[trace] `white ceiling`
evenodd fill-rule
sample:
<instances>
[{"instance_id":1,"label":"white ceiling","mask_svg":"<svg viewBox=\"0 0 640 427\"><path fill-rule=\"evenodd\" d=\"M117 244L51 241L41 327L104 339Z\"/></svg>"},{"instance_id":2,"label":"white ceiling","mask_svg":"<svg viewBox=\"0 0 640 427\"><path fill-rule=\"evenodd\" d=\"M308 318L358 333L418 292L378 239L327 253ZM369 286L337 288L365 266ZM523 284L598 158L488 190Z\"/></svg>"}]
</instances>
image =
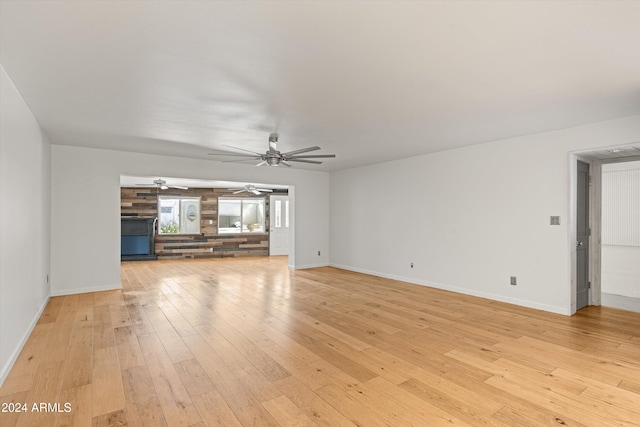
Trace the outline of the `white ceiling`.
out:
<instances>
[{"instance_id":1,"label":"white ceiling","mask_svg":"<svg viewBox=\"0 0 640 427\"><path fill-rule=\"evenodd\" d=\"M284 152L317 144L336 157L319 166L295 164L308 169L335 170L640 113L640 1L423 1L340 1L241 1L0 1L0 60L52 143L205 158L207 153L232 145L255 151L266 151L269 132L276 130L281 134L279 148Z\"/></svg>"}]
</instances>

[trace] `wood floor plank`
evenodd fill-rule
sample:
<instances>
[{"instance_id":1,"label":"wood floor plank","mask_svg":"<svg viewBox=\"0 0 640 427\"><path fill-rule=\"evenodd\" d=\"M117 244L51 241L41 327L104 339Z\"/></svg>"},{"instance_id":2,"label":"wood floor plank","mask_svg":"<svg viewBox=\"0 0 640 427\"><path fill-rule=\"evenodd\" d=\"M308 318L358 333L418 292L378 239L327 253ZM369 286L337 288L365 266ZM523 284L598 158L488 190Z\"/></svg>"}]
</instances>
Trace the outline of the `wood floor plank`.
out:
<instances>
[{"instance_id":1,"label":"wood floor plank","mask_svg":"<svg viewBox=\"0 0 640 427\"><path fill-rule=\"evenodd\" d=\"M262 404L278 422L281 427L290 427L317 426L317 424L313 421L289 399L286 396L282 395L275 398L262 403Z\"/></svg>"},{"instance_id":2,"label":"wood floor plank","mask_svg":"<svg viewBox=\"0 0 640 427\"><path fill-rule=\"evenodd\" d=\"M610 412L610 409L603 407L598 410L594 411L590 403L588 404L578 396L568 396L548 390L542 387L530 386L521 382L514 382L499 376L494 376L485 381L486 383L542 407L549 408L561 414L565 414L569 417L589 426L617 426L624 425L633 426L635 422L626 423L622 420L615 416L611 418L603 410Z\"/></svg>"},{"instance_id":3,"label":"wood floor plank","mask_svg":"<svg viewBox=\"0 0 640 427\"><path fill-rule=\"evenodd\" d=\"M193 359L193 355L189 351L181 338L175 330L162 311L154 304L150 303L145 307L143 309L154 328L158 337L162 343L171 361L176 362Z\"/></svg>"},{"instance_id":4,"label":"wood floor plank","mask_svg":"<svg viewBox=\"0 0 640 427\"><path fill-rule=\"evenodd\" d=\"M203 420L205 425L213 427L241 427L242 425L217 390L212 390L212 391L195 396L194 396L193 400Z\"/></svg>"},{"instance_id":5,"label":"wood floor plank","mask_svg":"<svg viewBox=\"0 0 640 427\"><path fill-rule=\"evenodd\" d=\"M129 316L129 312L128 311L125 302L118 304L110 304L109 306L111 317L111 322L114 328L116 328L128 326L132 326L132 322Z\"/></svg>"},{"instance_id":6,"label":"wood floor plank","mask_svg":"<svg viewBox=\"0 0 640 427\"><path fill-rule=\"evenodd\" d=\"M48 323L53 323L57 321L57 317L61 310L66 297L62 296L56 297L51 297L48 303L38 321L39 324Z\"/></svg>"},{"instance_id":7,"label":"wood floor plank","mask_svg":"<svg viewBox=\"0 0 640 427\"><path fill-rule=\"evenodd\" d=\"M277 426L277 423L239 379L234 370L227 366L225 360L213 349L209 343L201 339L199 335L184 337L185 342L190 350L214 384L217 390L238 419L242 425L252 425Z\"/></svg>"},{"instance_id":8,"label":"wood floor plank","mask_svg":"<svg viewBox=\"0 0 640 427\"><path fill-rule=\"evenodd\" d=\"M135 329L133 326L121 326L113 329L114 338L117 349L120 369L125 370L132 367L141 366L145 364L144 358L139 344Z\"/></svg>"},{"instance_id":9,"label":"wood floor plank","mask_svg":"<svg viewBox=\"0 0 640 427\"><path fill-rule=\"evenodd\" d=\"M263 351L276 361L294 376L303 381L309 388L313 390L332 383L330 379L324 374L308 364L301 362L284 349L276 345L269 347L264 347Z\"/></svg>"},{"instance_id":10,"label":"wood floor plank","mask_svg":"<svg viewBox=\"0 0 640 427\"><path fill-rule=\"evenodd\" d=\"M29 390L32 386L35 375L40 363L45 360L45 351L54 325L49 322L45 323L38 323L34 328L15 364L4 383L0 389L0 397L13 394L20 392Z\"/></svg>"},{"instance_id":11,"label":"wood floor plank","mask_svg":"<svg viewBox=\"0 0 640 427\"><path fill-rule=\"evenodd\" d=\"M111 322L111 314L109 308L110 307L106 305L95 307L94 311L93 334L93 344L94 348L98 349L107 347L111 347L115 345L115 338L113 326Z\"/></svg>"},{"instance_id":12,"label":"wood floor plank","mask_svg":"<svg viewBox=\"0 0 640 427\"><path fill-rule=\"evenodd\" d=\"M93 400L93 416L103 415L120 410L125 408L125 404L122 381L118 361L117 351L115 347L108 347L100 349L95 349L94 354L93 379L93 393L95 397Z\"/></svg>"},{"instance_id":13,"label":"wood floor plank","mask_svg":"<svg viewBox=\"0 0 640 427\"><path fill-rule=\"evenodd\" d=\"M194 396L215 390L215 387L196 359L192 359L185 361L174 363L175 368L190 396Z\"/></svg>"},{"instance_id":14,"label":"wood floor plank","mask_svg":"<svg viewBox=\"0 0 640 427\"><path fill-rule=\"evenodd\" d=\"M126 303L126 306L129 316L138 336L142 336L150 334L154 332L154 329L151 323L137 299L133 295L131 302ZM125 299L126 301L126 294Z\"/></svg>"},{"instance_id":15,"label":"wood floor plank","mask_svg":"<svg viewBox=\"0 0 640 427\"><path fill-rule=\"evenodd\" d=\"M128 421L131 426L162 426L166 424L153 382L146 366L137 366L121 371L122 380L127 410Z\"/></svg>"},{"instance_id":16,"label":"wood floor plank","mask_svg":"<svg viewBox=\"0 0 640 427\"><path fill-rule=\"evenodd\" d=\"M306 386L307 382L291 376L277 382L277 387L303 412L318 425L328 427L347 427L355 425L336 409L318 396L316 393Z\"/></svg>"},{"instance_id":17,"label":"wood floor plank","mask_svg":"<svg viewBox=\"0 0 640 427\"><path fill-rule=\"evenodd\" d=\"M507 425L491 416L503 406L494 400L486 400L486 398L470 391L461 396L456 395L456 391L462 390L462 387L452 386L452 383L444 384L441 382L438 384L433 384L416 379L413 378L399 385L400 388L414 395L439 408L457 418L471 425L501 426L505 427ZM473 396L475 400L466 400L468 396Z\"/></svg>"},{"instance_id":18,"label":"wood floor plank","mask_svg":"<svg viewBox=\"0 0 640 427\"><path fill-rule=\"evenodd\" d=\"M182 382L158 337L154 335L146 335L139 338L141 348L151 377L161 405L165 419L169 425L188 426L200 422L201 420Z\"/></svg>"},{"instance_id":19,"label":"wood floor plank","mask_svg":"<svg viewBox=\"0 0 640 427\"><path fill-rule=\"evenodd\" d=\"M93 336L92 325L88 322L82 322L81 320L74 323L70 338L64 365L64 374L62 386L62 391L70 388L79 387L87 384L91 384L93 373Z\"/></svg>"},{"instance_id":20,"label":"wood floor plank","mask_svg":"<svg viewBox=\"0 0 640 427\"><path fill-rule=\"evenodd\" d=\"M107 414L96 416L92 419L92 427L126 427L129 425L127 419L126 410L119 410Z\"/></svg>"},{"instance_id":21,"label":"wood floor plank","mask_svg":"<svg viewBox=\"0 0 640 427\"><path fill-rule=\"evenodd\" d=\"M5 426L16 426L19 420L23 415L22 410L16 410L15 405L18 404L22 408L26 401L28 391L21 391L11 394L5 394L0 396L0 404L14 405L14 407L8 406L5 411L0 411L0 425Z\"/></svg>"},{"instance_id":22,"label":"wood floor plank","mask_svg":"<svg viewBox=\"0 0 640 427\"><path fill-rule=\"evenodd\" d=\"M456 418L449 413L411 393L399 387L395 387L393 383L389 383L386 379L379 377L366 382L367 386L373 390L375 390L387 399L392 399L407 410L413 412L423 420L428 420L429 424L435 426L468 426L470 425Z\"/></svg>"},{"instance_id":23,"label":"wood floor plank","mask_svg":"<svg viewBox=\"0 0 640 427\"><path fill-rule=\"evenodd\" d=\"M55 415L46 411L33 410L34 403L38 409L41 403L52 403L57 402L62 381L63 362L47 362L39 365L35 375L33 385L25 397L25 401L29 409L18 418L17 426L53 426L55 422Z\"/></svg>"},{"instance_id":24,"label":"wood floor plank","mask_svg":"<svg viewBox=\"0 0 640 427\"><path fill-rule=\"evenodd\" d=\"M63 411L57 414L55 426L73 426L82 427L91 425L93 412L93 386L90 384L61 391L58 402L62 405ZM69 404L69 411L66 411L65 404Z\"/></svg>"},{"instance_id":25,"label":"wood floor plank","mask_svg":"<svg viewBox=\"0 0 640 427\"><path fill-rule=\"evenodd\" d=\"M353 396L345 393L344 389L334 385L329 385L315 391L318 396L331 405L356 426L362 426L373 427L384 426L388 427L394 425L382 419L376 414L371 411L369 407L360 402Z\"/></svg>"}]
</instances>

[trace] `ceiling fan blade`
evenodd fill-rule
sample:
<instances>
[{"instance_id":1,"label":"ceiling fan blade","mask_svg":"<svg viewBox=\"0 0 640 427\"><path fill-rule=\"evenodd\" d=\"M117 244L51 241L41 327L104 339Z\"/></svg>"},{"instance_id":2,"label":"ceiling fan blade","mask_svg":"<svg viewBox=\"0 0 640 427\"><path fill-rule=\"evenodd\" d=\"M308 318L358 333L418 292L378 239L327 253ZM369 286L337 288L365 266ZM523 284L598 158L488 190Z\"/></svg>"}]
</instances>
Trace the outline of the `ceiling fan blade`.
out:
<instances>
[{"instance_id":1,"label":"ceiling fan blade","mask_svg":"<svg viewBox=\"0 0 640 427\"><path fill-rule=\"evenodd\" d=\"M168 186L171 188L184 190L188 190L189 188L185 186L181 186L171 185L172 186Z\"/></svg>"},{"instance_id":2,"label":"ceiling fan blade","mask_svg":"<svg viewBox=\"0 0 640 427\"><path fill-rule=\"evenodd\" d=\"M259 163L254 166L262 166L268 163L264 160Z\"/></svg>"},{"instance_id":3,"label":"ceiling fan blade","mask_svg":"<svg viewBox=\"0 0 640 427\"><path fill-rule=\"evenodd\" d=\"M318 161L308 160L293 158L289 158L291 159L287 159L287 161L298 162L308 163L315 164L322 164L322 162Z\"/></svg>"},{"instance_id":4,"label":"ceiling fan blade","mask_svg":"<svg viewBox=\"0 0 640 427\"><path fill-rule=\"evenodd\" d=\"M249 150L232 146L228 145L223 145L226 147L232 148L233 149L247 152L252 153L255 155L261 156L263 154Z\"/></svg>"},{"instance_id":5,"label":"ceiling fan blade","mask_svg":"<svg viewBox=\"0 0 640 427\"><path fill-rule=\"evenodd\" d=\"M273 190L269 189L257 188L256 190L260 191L261 192L273 192Z\"/></svg>"},{"instance_id":6,"label":"ceiling fan blade","mask_svg":"<svg viewBox=\"0 0 640 427\"><path fill-rule=\"evenodd\" d=\"M288 159L299 159L318 158L334 158L337 156L334 154L323 154L319 155L308 155L296 156L288 157Z\"/></svg>"},{"instance_id":7,"label":"ceiling fan blade","mask_svg":"<svg viewBox=\"0 0 640 427\"><path fill-rule=\"evenodd\" d=\"M154 188L157 186L154 184L135 184L133 185L138 186L150 188Z\"/></svg>"},{"instance_id":8,"label":"ceiling fan blade","mask_svg":"<svg viewBox=\"0 0 640 427\"><path fill-rule=\"evenodd\" d=\"M259 160L262 158L260 157L250 157L249 155L249 158L245 159L232 160L228 160L222 161L223 163L228 162L242 163L243 162Z\"/></svg>"},{"instance_id":9,"label":"ceiling fan blade","mask_svg":"<svg viewBox=\"0 0 640 427\"><path fill-rule=\"evenodd\" d=\"M208 153L208 155L217 156L215 155L222 156L227 156L242 157L261 158L261 155L257 154L257 153L253 155L237 153Z\"/></svg>"},{"instance_id":10,"label":"ceiling fan blade","mask_svg":"<svg viewBox=\"0 0 640 427\"><path fill-rule=\"evenodd\" d=\"M285 160L280 160L279 164L283 165L287 167L292 167L292 165L286 162L288 161Z\"/></svg>"},{"instance_id":11,"label":"ceiling fan blade","mask_svg":"<svg viewBox=\"0 0 640 427\"><path fill-rule=\"evenodd\" d=\"M261 195L261 192L256 190L251 190L252 193L256 195Z\"/></svg>"},{"instance_id":12,"label":"ceiling fan blade","mask_svg":"<svg viewBox=\"0 0 640 427\"><path fill-rule=\"evenodd\" d=\"M242 190L236 191L231 194L237 194L247 191L243 189Z\"/></svg>"},{"instance_id":13,"label":"ceiling fan blade","mask_svg":"<svg viewBox=\"0 0 640 427\"><path fill-rule=\"evenodd\" d=\"M321 148L317 146L312 146L314 147L310 147L302 149L292 151L284 153L281 153L286 156L287 156L304 153L306 152L315 151L321 149Z\"/></svg>"}]
</instances>

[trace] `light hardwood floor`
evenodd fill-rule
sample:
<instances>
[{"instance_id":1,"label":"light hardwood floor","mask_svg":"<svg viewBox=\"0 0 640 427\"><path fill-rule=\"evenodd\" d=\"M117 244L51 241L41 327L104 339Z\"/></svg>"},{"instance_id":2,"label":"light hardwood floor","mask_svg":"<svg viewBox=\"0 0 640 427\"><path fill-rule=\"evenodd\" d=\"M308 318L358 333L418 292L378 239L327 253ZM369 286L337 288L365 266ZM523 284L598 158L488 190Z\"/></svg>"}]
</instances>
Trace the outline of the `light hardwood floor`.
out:
<instances>
[{"instance_id":1,"label":"light hardwood floor","mask_svg":"<svg viewBox=\"0 0 640 427\"><path fill-rule=\"evenodd\" d=\"M123 263L121 290L52 298L0 392L0 402L50 403L71 404L71 412L0 413L0 425L189 426L417 426L458 425L481 426L579 426L640 425L640 313L592 306L568 317L331 268L289 271L284 257L267 258Z\"/></svg>"}]
</instances>

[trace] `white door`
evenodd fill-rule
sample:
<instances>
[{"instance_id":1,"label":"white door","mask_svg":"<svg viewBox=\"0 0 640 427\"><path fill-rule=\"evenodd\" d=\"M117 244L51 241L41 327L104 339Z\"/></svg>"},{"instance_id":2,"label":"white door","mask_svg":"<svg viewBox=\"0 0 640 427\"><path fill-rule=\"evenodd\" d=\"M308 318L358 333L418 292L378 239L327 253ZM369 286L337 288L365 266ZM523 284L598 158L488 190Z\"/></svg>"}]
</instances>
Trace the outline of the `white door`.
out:
<instances>
[{"instance_id":1,"label":"white door","mask_svg":"<svg viewBox=\"0 0 640 427\"><path fill-rule=\"evenodd\" d=\"M289 255L289 200L288 196L271 195L270 200L270 246L269 255Z\"/></svg>"}]
</instances>

